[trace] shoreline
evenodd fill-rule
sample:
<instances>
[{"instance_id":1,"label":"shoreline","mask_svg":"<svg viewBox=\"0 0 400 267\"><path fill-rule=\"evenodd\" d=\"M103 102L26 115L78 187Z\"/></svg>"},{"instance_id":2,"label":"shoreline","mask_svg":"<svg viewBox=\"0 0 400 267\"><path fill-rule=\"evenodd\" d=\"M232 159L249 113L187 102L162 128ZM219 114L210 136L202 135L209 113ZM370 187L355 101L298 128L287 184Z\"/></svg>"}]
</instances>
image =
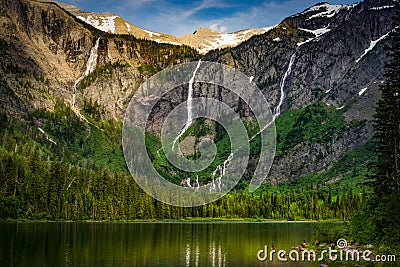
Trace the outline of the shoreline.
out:
<instances>
[{"instance_id":1,"label":"shoreline","mask_svg":"<svg viewBox=\"0 0 400 267\"><path fill-rule=\"evenodd\" d=\"M161 220L153 219L122 220L112 220L108 219L104 220L94 220L90 219L86 220L50 220L42 219L44 220L32 219L0 219L0 223L116 223L114 224L123 223L187 223L294 223L292 224L299 223L348 223L348 221L338 220L340 219L318 220L297 220L293 221L283 220L265 219L243 218L187 218L183 219L165 219Z\"/></svg>"}]
</instances>

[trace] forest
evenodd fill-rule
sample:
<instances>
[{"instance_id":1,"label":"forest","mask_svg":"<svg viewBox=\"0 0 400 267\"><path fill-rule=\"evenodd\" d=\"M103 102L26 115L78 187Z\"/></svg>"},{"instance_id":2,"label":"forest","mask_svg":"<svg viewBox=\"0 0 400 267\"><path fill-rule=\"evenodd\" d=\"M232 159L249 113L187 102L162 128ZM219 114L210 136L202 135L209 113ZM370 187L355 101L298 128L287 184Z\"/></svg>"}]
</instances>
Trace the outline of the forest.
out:
<instances>
[{"instance_id":1,"label":"forest","mask_svg":"<svg viewBox=\"0 0 400 267\"><path fill-rule=\"evenodd\" d=\"M22 120L11 116L5 112L0 113L0 220L101 220L120 221L143 220L194 220L203 218L213 220L231 220L322 221L351 221L352 237L364 244L372 243L395 247L400 243L400 141L400 88L399 84L400 46L399 27L391 33L392 45L387 49L388 61L386 65L385 83L381 85L382 98L377 107L374 125L375 135L373 139L336 162L330 169L321 174L315 173L297 180L274 186L264 185L254 193L247 193L245 180L234 190L217 201L203 206L188 208L170 206L155 200L140 189L126 168L121 147L121 121L101 120L103 114L97 102L85 101L82 113L88 117L92 125L85 125L63 101L57 101L52 112L38 109ZM291 148L301 141L308 140L329 145L331 132L340 132L347 126L339 111L317 103L303 108L286 112L277 121L278 138L277 152ZM91 84L96 77L105 73L116 67L123 69L124 65L115 64L99 68L81 83L81 89ZM141 72L152 74L159 70L158 66L144 63L137 69ZM365 162L365 158L370 158L368 166L360 166L359 162ZM333 184L328 183L340 175L341 180ZM188 48L188 52L194 59L198 55ZM252 148L258 148L255 141ZM366 122L359 121L360 126Z\"/></svg>"},{"instance_id":2,"label":"forest","mask_svg":"<svg viewBox=\"0 0 400 267\"><path fill-rule=\"evenodd\" d=\"M264 187L253 194L246 193L242 190L236 190L217 201L204 206L189 208L173 207L155 200L140 189L130 175L125 171L111 170L105 166L108 162L99 163L93 160L77 160L76 155L68 153L68 145L59 144L55 146L41 132L29 125L19 123L3 114L1 119L0 138L2 145L0 149L0 181L1 185L0 198L0 218L5 219L52 220L150 220L173 219L204 218L274 220L342 220L347 221L351 218L351 214L363 205L363 195L350 190L341 192L330 190L326 187L305 186L299 187ZM82 142L80 137L75 137L78 143ZM65 132L67 141L71 136Z\"/></svg>"}]
</instances>

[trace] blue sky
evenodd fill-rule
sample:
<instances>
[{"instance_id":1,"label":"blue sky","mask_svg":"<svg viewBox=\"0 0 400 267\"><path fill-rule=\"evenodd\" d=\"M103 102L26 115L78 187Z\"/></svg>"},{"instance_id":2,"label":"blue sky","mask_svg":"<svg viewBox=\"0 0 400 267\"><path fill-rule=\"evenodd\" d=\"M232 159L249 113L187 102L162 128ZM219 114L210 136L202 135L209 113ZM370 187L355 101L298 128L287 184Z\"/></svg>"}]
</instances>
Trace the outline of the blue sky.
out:
<instances>
[{"instance_id":1,"label":"blue sky","mask_svg":"<svg viewBox=\"0 0 400 267\"><path fill-rule=\"evenodd\" d=\"M121 16L136 26L149 30L172 34L178 36L187 33L192 33L201 26L210 27L214 30L232 32L242 29L253 27L257 28L275 25L281 21L286 17L302 11L307 8L321 1L315 0L248 0L244 1L224 0L200 0L196 1L162 0L99 0L95 1L87 0L60 0L63 2L74 5L85 11L101 13L106 11L117 14ZM353 4L358 0L330 0L330 4Z\"/></svg>"}]
</instances>

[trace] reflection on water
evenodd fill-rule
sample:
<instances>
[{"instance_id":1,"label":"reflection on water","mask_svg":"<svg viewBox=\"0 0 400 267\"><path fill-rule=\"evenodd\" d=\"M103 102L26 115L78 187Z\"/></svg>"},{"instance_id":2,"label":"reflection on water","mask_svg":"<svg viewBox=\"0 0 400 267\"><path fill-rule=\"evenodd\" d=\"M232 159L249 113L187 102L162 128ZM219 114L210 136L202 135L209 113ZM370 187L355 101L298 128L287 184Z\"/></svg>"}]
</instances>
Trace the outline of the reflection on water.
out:
<instances>
[{"instance_id":1,"label":"reflection on water","mask_svg":"<svg viewBox=\"0 0 400 267\"><path fill-rule=\"evenodd\" d=\"M309 241L312 225L308 223L233 223L218 222L214 223L20 223L0 224L0 266L161 266L207 266L218 267L241 266L309 266L303 263L259 262L256 253L266 245L270 247L275 246L277 250L282 249L289 251L291 246L299 244L305 239Z\"/></svg>"}]
</instances>

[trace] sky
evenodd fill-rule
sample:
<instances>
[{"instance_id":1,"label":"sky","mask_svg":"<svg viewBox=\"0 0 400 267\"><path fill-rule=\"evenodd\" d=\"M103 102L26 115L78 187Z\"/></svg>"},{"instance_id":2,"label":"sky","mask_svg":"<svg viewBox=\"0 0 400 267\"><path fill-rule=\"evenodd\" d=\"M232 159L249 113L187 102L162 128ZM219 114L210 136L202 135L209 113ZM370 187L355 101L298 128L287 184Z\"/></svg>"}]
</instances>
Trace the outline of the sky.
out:
<instances>
[{"instance_id":1,"label":"sky","mask_svg":"<svg viewBox=\"0 0 400 267\"><path fill-rule=\"evenodd\" d=\"M207 27L220 32L232 32L248 28L258 28L272 26L277 24L287 17L302 11L311 6L324 0L277 0L273 1L269 0L200 0L196 1L176 0L67 0L60 0L62 2L76 6L84 11L100 13L109 12L119 15L133 24L143 29L172 34L178 36L185 34L192 33L200 27ZM358 0L330 0L330 4L353 4Z\"/></svg>"}]
</instances>

